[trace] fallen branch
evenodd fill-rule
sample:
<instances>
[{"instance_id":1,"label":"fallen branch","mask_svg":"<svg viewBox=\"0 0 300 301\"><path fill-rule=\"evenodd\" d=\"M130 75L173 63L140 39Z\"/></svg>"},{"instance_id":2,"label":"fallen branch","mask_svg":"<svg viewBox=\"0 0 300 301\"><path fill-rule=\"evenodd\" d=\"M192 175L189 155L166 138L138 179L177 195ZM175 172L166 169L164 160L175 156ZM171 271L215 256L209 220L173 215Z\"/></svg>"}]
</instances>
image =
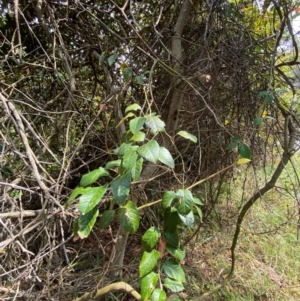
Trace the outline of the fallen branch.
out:
<instances>
[{"instance_id":1,"label":"fallen branch","mask_svg":"<svg viewBox=\"0 0 300 301\"><path fill-rule=\"evenodd\" d=\"M130 294L137 300L141 300L141 295L134 289L128 284L124 282L117 282L106 286L98 290L91 292L86 293L81 297L75 299L72 301L86 301L91 299L94 300L100 299L102 297L106 294L111 292L118 291L125 291L125 292Z\"/></svg>"}]
</instances>

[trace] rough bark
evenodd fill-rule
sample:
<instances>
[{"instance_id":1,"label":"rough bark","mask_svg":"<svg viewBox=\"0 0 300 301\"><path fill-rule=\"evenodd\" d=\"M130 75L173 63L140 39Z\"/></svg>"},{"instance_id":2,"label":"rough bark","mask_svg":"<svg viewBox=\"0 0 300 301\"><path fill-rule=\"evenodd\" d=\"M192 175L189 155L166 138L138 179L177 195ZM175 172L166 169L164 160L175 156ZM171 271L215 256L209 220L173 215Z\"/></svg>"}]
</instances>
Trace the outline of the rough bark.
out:
<instances>
[{"instance_id":1,"label":"rough bark","mask_svg":"<svg viewBox=\"0 0 300 301\"><path fill-rule=\"evenodd\" d=\"M178 115L181 108L184 92L187 86L185 82L181 79L182 73L183 52L182 45L182 34L190 13L192 9L192 1L188 0L183 2L174 30L174 34L172 38L172 67L177 75L173 76L171 99L170 101L169 112L166 124L166 130L172 137L175 133L178 122Z\"/></svg>"}]
</instances>

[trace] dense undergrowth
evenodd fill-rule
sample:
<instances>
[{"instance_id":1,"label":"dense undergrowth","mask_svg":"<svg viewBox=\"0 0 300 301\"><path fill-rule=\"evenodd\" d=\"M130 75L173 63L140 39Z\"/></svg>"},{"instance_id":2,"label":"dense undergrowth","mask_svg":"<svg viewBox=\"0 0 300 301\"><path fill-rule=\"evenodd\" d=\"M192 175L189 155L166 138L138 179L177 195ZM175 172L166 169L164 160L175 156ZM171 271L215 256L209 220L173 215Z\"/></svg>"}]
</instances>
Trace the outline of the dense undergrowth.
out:
<instances>
[{"instance_id":1,"label":"dense undergrowth","mask_svg":"<svg viewBox=\"0 0 300 301\"><path fill-rule=\"evenodd\" d=\"M253 206L243 223L238 245L236 250L237 260L235 274L232 280L204 300L242 301L263 300L275 301L284 300L295 301L300 299L300 264L299 255L300 249L297 225L299 217L298 208L293 189L297 180L295 177L289 177L293 167L289 164L277 184L276 188L269 192ZM257 188L263 185L265 179L272 173L272 166L254 171L251 167L242 166L235 169L233 180L225 185L219 198L219 202L197 235L190 243L187 248L187 255L182 264L185 270L187 282L184 293L180 295L182 300L196 299L200 296L216 287L222 282L230 270L230 249L238 210ZM85 292L104 285L103 279L106 273L105 264L110 248L111 235L114 235L114 224L110 229L101 230L96 227L88 238L81 241L67 241L66 245L71 262L69 266L59 262L55 266L53 257L47 266L52 265L49 270L42 268L37 276L43 281L48 283L41 291L32 290L32 294L24 295L23 300L48 300L49 296L54 300L73 300ZM140 246L141 232L139 231L129 238L123 280L131 284L137 289L139 288L138 261L142 254L142 250ZM12 300L17 294L15 283L9 283L8 279L6 287L1 288L1 299L6 300ZM30 287L36 286L36 279L17 279L19 289L30 291ZM107 300L132 300L128 295L121 293L107 295ZM153 218L151 213L140 222L142 229L147 223L147 218ZM45 258L36 259L36 264L41 266L45 265ZM294 163L299 167L300 160L296 155ZM28 264L23 270L29 269ZM45 270L45 274L40 272Z\"/></svg>"}]
</instances>

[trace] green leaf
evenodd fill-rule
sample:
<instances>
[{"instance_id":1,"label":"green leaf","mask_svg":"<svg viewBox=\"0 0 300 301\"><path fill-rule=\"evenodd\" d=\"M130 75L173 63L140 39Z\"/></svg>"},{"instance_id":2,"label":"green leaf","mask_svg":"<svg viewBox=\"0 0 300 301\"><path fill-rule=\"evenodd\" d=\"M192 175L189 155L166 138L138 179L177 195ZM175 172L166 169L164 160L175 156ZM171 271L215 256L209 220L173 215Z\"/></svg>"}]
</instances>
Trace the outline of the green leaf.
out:
<instances>
[{"instance_id":1,"label":"green leaf","mask_svg":"<svg viewBox=\"0 0 300 301\"><path fill-rule=\"evenodd\" d=\"M257 95L258 98L266 96L270 94L270 91L260 91Z\"/></svg>"},{"instance_id":2,"label":"green leaf","mask_svg":"<svg viewBox=\"0 0 300 301\"><path fill-rule=\"evenodd\" d=\"M112 181L111 186L112 193L116 201L119 205L123 203L126 199L129 194L130 190L131 180L131 173L130 171L125 174L116 178L116 179Z\"/></svg>"},{"instance_id":3,"label":"green leaf","mask_svg":"<svg viewBox=\"0 0 300 301\"><path fill-rule=\"evenodd\" d=\"M118 155L118 156L122 156L129 150L135 150L139 148L137 145L133 145L131 141L130 143L122 143L122 145L118 148L114 150L114 153Z\"/></svg>"},{"instance_id":4,"label":"green leaf","mask_svg":"<svg viewBox=\"0 0 300 301\"><path fill-rule=\"evenodd\" d=\"M104 229L104 228L108 227L113 220L115 215L115 211L113 210L105 210L100 218L99 223L99 227L100 229Z\"/></svg>"},{"instance_id":5,"label":"green leaf","mask_svg":"<svg viewBox=\"0 0 300 301\"><path fill-rule=\"evenodd\" d=\"M254 126L258 126L262 124L263 122L263 118L259 117L256 117L253 122Z\"/></svg>"},{"instance_id":6,"label":"green leaf","mask_svg":"<svg viewBox=\"0 0 300 301\"><path fill-rule=\"evenodd\" d=\"M275 98L273 92L269 91L260 91L257 95L258 98L264 98L265 102L268 103L272 103L272 102Z\"/></svg>"},{"instance_id":7,"label":"green leaf","mask_svg":"<svg viewBox=\"0 0 300 301\"><path fill-rule=\"evenodd\" d=\"M127 67L123 69L122 72L125 83L129 83L132 77L132 68L128 67Z\"/></svg>"},{"instance_id":8,"label":"green leaf","mask_svg":"<svg viewBox=\"0 0 300 301\"><path fill-rule=\"evenodd\" d=\"M200 205L204 205L202 201L198 198L194 197L194 200L193 198L194 203Z\"/></svg>"},{"instance_id":9,"label":"green leaf","mask_svg":"<svg viewBox=\"0 0 300 301\"><path fill-rule=\"evenodd\" d=\"M232 138L232 142L225 148L228 150L235 148L237 145L238 147L239 142L241 142L242 138L238 136L236 136Z\"/></svg>"},{"instance_id":10,"label":"green leaf","mask_svg":"<svg viewBox=\"0 0 300 301\"><path fill-rule=\"evenodd\" d=\"M143 127L145 120L145 118L143 117L135 117L134 119L130 120L129 126L130 130L133 134L135 134L140 131Z\"/></svg>"},{"instance_id":11,"label":"green leaf","mask_svg":"<svg viewBox=\"0 0 300 301\"><path fill-rule=\"evenodd\" d=\"M191 141L195 143L197 143L197 137L185 131L180 131L176 134Z\"/></svg>"},{"instance_id":12,"label":"green leaf","mask_svg":"<svg viewBox=\"0 0 300 301\"><path fill-rule=\"evenodd\" d=\"M156 140L150 140L149 142L142 146L138 149L138 153L147 160L153 163L156 163L158 159L160 152L160 148Z\"/></svg>"},{"instance_id":13,"label":"green leaf","mask_svg":"<svg viewBox=\"0 0 300 301\"><path fill-rule=\"evenodd\" d=\"M152 252L147 252L145 251L142 256L139 266L139 273L141 277L142 277L151 272L157 264L158 261L160 257L160 255L159 251L155 250L150 251Z\"/></svg>"},{"instance_id":14,"label":"green leaf","mask_svg":"<svg viewBox=\"0 0 300 301\"><path fill-rule=\"evenodd\" d=\"M143 158L139 158L133 165L131 171L132 180L135 181L137 181L139 178L142 170L143 162Z\"/></svg>"},{"instance_id":15,"label":"green leaf","mask_svg":"<svg viewBox=\"0 0 300 301\"><path fill-rule=\"evenodd\" d=\"M137 132L129 139L136 142L142 142L144 141L146 136L145 133L144 133L140 131Z\"/></svg>"},{"instance_id":16,"label":"green leaf","mask_svg":"<svg viewBox=\"0 0 300 301\"><path fill-rule=\"evenodd\" d=\"M144 75L145 74L140 74L142 75L135 76L134 81L134 82L138 84L142 84L143 83Z\"/></svg>"},{"instance_id":17,"label":"green leaf","mask_svg":"<svg viewBox=\"0 0 300 301\"><path fill-rule=\"evenodd\" d=\"M251 151L249 147L245 144L244 143L240 145L239 148L239 154L244 158L250 159L251 157Z\"/></svg>"},{"instance_id":18,"label":"green leaf","mask_svg":"<svg viewBox=\"0 0 300 301\"><path fill-rule=\"evenodd\" d=\"M98 178L105 176L108 176L109 174L105 168L101 167L99 168L94 170L82 176L80 183L80 187L81 186L85 187L93 183L98 180Z\"/></svg>"},{"instance_id":19,"label":"green leaf","mask_svg":"<svg viewBox=\"0 0 300 301\"><path fill-rule=\"evenodd\" d=\"M78 236L79 226L79 217L75 218L73 225L73 232L75 236Z\"/></svg>"},{"instance_id":20,"label":"green leaf","mask_svg":"<svg viewBox=\"0 0 300 301\"><path fill-rule=\"evenodd\" d=\"M164 230L171 233L176 231L178 224L180 224L180 219L178 215L178 213L176 209L171 207L169 207L165 210L164 215Z\"/></svg>"},{"instance_id":21,"label":"green leaf","mask_svg":"<svg viewBox=\"0 0 300 301\"><path fill-rule=\"evenodd\" d=\"M182 222L187 226L191 228L194 226L194 216L193 211L191 211L186 215L184 215L178 214Z\"/></svg>"},{"instance_id":22,"label":"green leaf","mask_svg":"<svg viewBox=\"0 0 300 301\"><path fill-rule=\"evenodd\" d=\"M138 211L136 206L132 201L128 201L126 205L119 208L118 213L119 220L123 228L131 234L135 233L139 227L140 217L139 211Z\"/></svg>"},{"instance_id":23,"label":"green leaf","mask_svg":"<svg viewBox=\"0 0 300 301\"><path fill-rule=\"evenodd\" d=\"M166 301L166 292L164 290L157 288L153 291L153 292L150 298L151 301Z\"/></svg>"},{"instance_id":24,"label":"green leaf","mask_svg":"<svg viewBox=\"0 0 300 301\"><path fill-rule=\"evenodd\" d=\"M158 274L157 274L153 272L150 273L141 279L141 300L144 301L148 299L154 290L159 279L159 278Z\"/></svg>"},{"instance_id":25,"label":"green leaf","mask_svg":"<svg viewBox=\"0 0 300 301\"><path fill-rule=\"evenodd\" d=\"M179 237L177 232L170 233L168 232L164 232L164 238L166 239L167 245L173 246L173 247L177 248L179 245Z\"/></svg>"},{"instance_id":26,"label":"green leaf","mask_svg":"<svg viewBox=\"0 0 300 301\"><path fill-rule=\"evenodd\" d=\"M176 259L180 261L181 261L185 258L186 254L185 249L182 247L178 248L174 248L173 246L168 245L167 247L167 251Z\"/></svg>"},{"instance_id":27,"label":"green leaf","mask_svg":"<svg viewBox=\"0 0 300 301\"><path fill-rule=\"evenodd\" d=\"M88 237L96 221L98 214L98 209L99 208L95 207L93 209L86 214L82 214L79 216L78 223L78 232L77 230L78 235L80 238L84 238Z\"/></svg>"},{"instance_id":28,"label":"green leaf","mask_svg":"<svg viewBox=\"0 0 300 301\"><path fill-rule=\"evenodd\" d=\"M192 209L194 203L194 199L192 193L187 189L178 189L180 190L176 191L176 197L180 200L179 204L177 208L179 213L183 215L187 215Z\"/></svg>"},{"instance_id":29,"label":"green leaf","mask_svg":"<svg viewBox=\"0 0 300 301\"><path fill-rule=\"evenodd\" d=\"M120 166L122 161L120 160L122 159L120 159L116 160L110 161L106 164L105 169L112 169L116 167L119 167Z\"/></svg>"},{"instance_id":30,"label":"green leaf","mask_svg":"<svg viewBox=\"0 0 300 301\"><path fill-rule=\"evenodd\" d=\"M129 118L133 117L134 115L135 117L135 114L131 112L130 111L127 115L120 120L116 127L119 127L123 122Z\"/></svg>"},{"instance_id":31,"label":"green leaf","mask_svg":"<svg viewBox=\"0 0 300 301\"><path fill-rule=\"evenodd\" d=\"M122 165L126 170L130 170L137 160L138 156L137 151L131 149L126 152L125 153L123 157Z\"/></svg>"},{"instance_id":32,"label":"green leaf","mask_svg":"<svg viewBox=\"0 0 300 301\"><path fill-rule=\"evenodd\" d=\"M104 61L106 57L106 53L104 52L103 51L99 58L99 62L101 65Z\"/></svg>"},{"instance_id":33,"label":"green leaf","mask_svg":"<svg viewBox=\"0 0 300 301\"><path fill-rule=\"evenodd\" d=\"M165 129L165 123L161 120L159 116L157 116L153 113L146 116L144 117L146 118L145 125L149 128L151 133L154 134L158 133L159 132L163 132Z\"/></svg>"},{"instance_id":34,"label":"green leaf","mask_svg":"<svg viewBox=\"0 0 300 301\"><path fill-rule=\"evenodd\" d=\"M103 185L105 186L95 187L89 187L85 188L79 200L79 206L78 204L79 209L82 214L85 214L94 208L101 200L107 189L107 185Z\"/></svg>"},{"instance_id":35,"label":"green leaf","mask_svg":"<svg viewBox=\"0 0 300 301\"><path fill-rule=\"evenodd\" d=\"M156 244L157 243L159 238L161 235L160 231L155 227L151 226L153 227L150 228L143 234L142 239L142 247L148 252L150 252Z\"/></svg>"},{"instance_id":36,"label":"green leaf","mask_svg":"<svg viewBox=\"0 0 300 301\"><path fill-rule=\"evenodd\" d=\"M164 282L164 286L169 289L173 292L179 292L183 290L184 290L184 288L181 282L175 281L169 278L166 278Z\"/></svg>"},{"instance_id":37,"label":"green leaf","mask_svg":"<svg viewBox=\"0 0 300 301\"><path fill-rule=\"evenodd\" d=\"M169 151L165 148L164 147L160 147L159 151L159 155L158 160L165 164L166 165L172 168L174 168L175 165L174 162L173 158Z\"/></svg>"},{"instance_id":38,"label":"green leaf","mask_svg":"<svg viewBox=\"0 0 300 301\"><path fill-rule=\"evenodd\" d=\"M162 199L162 205L163 209L167 209L165 208L170 207L172 206L172 202L175 198L176 196L175 192L171 191L166 191L163 196Z\"/></svg>"},{"instance_id":39,"label":"green leaf","mask_svg":"<svg viewBox=\"0 0 300 301\"><path fill-rule=\"evenodd\" d=\"M125 109L125 113L127 113L131 111L134 111L141 110L141 106L139 104L133 103L135 104L130 105Z\"/></svg>"},{"instance_id":40,"label":"green leaf","mask_svg":"<svg viewBox=\"0 0 300 301\"><path fill-rule=\"evenodd\" d=\"M112 65L116 60L118 56L118 52L114 53L113 55L109 56L107 60L109 65L109 66L113 66Z\"/></svg>"},{"instance_id":41,"label":"green leaf","mask_svg":"<svg viewBox=\"0 0 300 301\"><path fill-rule=\"evenodd\" d=\"M195 207L200 218L201 223L202 222L203 214L202 215L202 210L197 206L195 206Z\"/></svg>"},{"instance_id":42,"label":"green leaf","mask_svg":"<svg viewBox=\"0 0 300 301\"><path fill-rule=\"evenodd\" d=\"M275 98L273 94L274 93L271 93L265 97L265 102L269 104L272 103Z\"/></svg>"},{"instance_id":43,"label":"green leaf","mask_svg":"<svg viewBox=\"0 0 300 301\"><path fill-rule=\"evenodd\" d=\"M76 187L71 194L68 199L66 203L66 207L67 205L68 204L76 198L77 198L77 196L83 193L85 189L86 188L80 187Z\"/></svg>"},{"instance_id":44,"label":"green leaf","mask_svg":"<svg viewBox=\"0 0 300 301\"><path fill-rule=\"evenodd\" d=\"M175 261L171 259L165 261L162 267L163 270L168 277L172 279L182 283L186 282L185 274L184 271L180 265Z\"/></svg>"}]
</instances>

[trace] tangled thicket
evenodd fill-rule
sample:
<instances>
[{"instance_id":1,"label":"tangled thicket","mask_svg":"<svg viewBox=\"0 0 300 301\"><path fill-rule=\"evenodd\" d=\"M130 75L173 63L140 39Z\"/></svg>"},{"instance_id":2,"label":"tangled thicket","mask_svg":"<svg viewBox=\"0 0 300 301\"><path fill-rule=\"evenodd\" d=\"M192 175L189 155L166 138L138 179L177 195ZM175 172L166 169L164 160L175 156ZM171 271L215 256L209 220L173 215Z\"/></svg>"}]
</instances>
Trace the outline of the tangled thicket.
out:
<instances>
[{"instance_id":1,"label":"tangled thicket","mask_svg":"<svg viewBox=\"0 0 300 301\"><path fill-rule=\"evenodd\" d=\"M180 62L172 51L174 31L184 1L112 1L24 1L2 1L0 18L1 64L1 168L2 174L1 207L1 220L2 236L0 246L2 265L0 277L7 288L11 282L19 283L20 287L12 287L13 293L22 292L25 300L30 300L26 292L42 294L51 286L54 295L61 293L60 276L76 278L66 269L77 253L80 258L86 254L77 247L65 244L72 232L72 219L77 214L70 209L64 212L62 205L83 174L104 164L115 157L111 151L119 145L122 115L129 104L138 103L143 107L142 113L153 111L168 119L172 91L176 89L183 94L182 105L178 113L179 121L176 131L183 129L198 137L198 145L188 144L181 138L175 137L172 151L177 160L176 175L179 182L174 184L164 172L146 187L146 194L152 198L159 198L165 189L182 181L191 184L229 166L237 158L237 152L227 149L233 136L240 136L251 149L253 164L265 163L279 141L284 148L286 136L285 121L289 115L293 123L288 127L298 126L297 116L290 109L297 109L298 101L283 103L279 95L273 94L274 100L262 109L262 98L257 96L259 92L289 87L292 91L295 78L292 72L297 64L298 54L296 39L290 21L293 4L287 1L274 2L269 9L260 10L254 2L193 1L190 14L180 38L182 51ZM207 213L217 200L218 193L223 176L211 180L206 188ZM294 55L284 62L277 53L284 35L289 35L294 47ZM76 286L82 290L94 284L81 277ZM270 118L257 127L254 122L255 118L263 116L265 110ZM180 63L181 74L174 72L173 66ZM96 259L91 245L89 254L91 261ZM99 268L95 273L99 277L103 271ZM174 78L180 79L180 83L174 82ZM105 258L109 252L103 250ZM108 241L111 233L106 233Z\"/></svg>"}]
</instances>

